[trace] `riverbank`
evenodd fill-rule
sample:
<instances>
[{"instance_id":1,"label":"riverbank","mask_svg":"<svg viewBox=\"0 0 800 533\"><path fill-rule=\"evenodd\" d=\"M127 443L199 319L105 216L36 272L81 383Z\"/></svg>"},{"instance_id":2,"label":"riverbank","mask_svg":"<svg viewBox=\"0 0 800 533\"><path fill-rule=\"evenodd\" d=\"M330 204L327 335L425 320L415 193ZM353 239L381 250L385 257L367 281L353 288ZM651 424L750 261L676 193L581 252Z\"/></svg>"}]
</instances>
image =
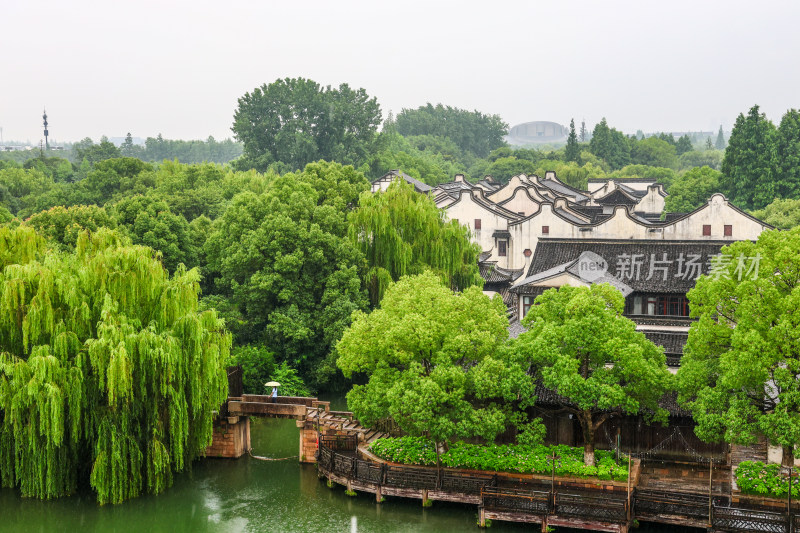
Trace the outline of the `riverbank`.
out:
<instances>
[{"instance_id":1,"label":"riverbank","mask_svg":"<svg viewBox=\"0 0 800 533\"><path fill-rule=\"evenodd\" d=\"M330 489L318 479L315 465L300 465L294 460L264 462L246 456L237 460L206 459L195 463L192 472L176 476L174 486L159 496L144 496L116 506L98 506L91 493L46 502L20 498L16 490L0 489L0 532L87 532L138 533L142 531L178 533L210 532L217 533L273 532L277 533L350 532L354 526L359 533L439 533L478 531L476 507L438 502L429 508L422 508L419 501L391 498L378 506L370 495L346 496L342 487ZM271 457L285 457L297 454L298 432L293 420L253 420L252 427L253 454ZM530 525L495 522L489 531L493 533L516 533L530 530ZM680 528L643 526L636 532L657 533L686 531Z\"/></svg>"}]
</instances>

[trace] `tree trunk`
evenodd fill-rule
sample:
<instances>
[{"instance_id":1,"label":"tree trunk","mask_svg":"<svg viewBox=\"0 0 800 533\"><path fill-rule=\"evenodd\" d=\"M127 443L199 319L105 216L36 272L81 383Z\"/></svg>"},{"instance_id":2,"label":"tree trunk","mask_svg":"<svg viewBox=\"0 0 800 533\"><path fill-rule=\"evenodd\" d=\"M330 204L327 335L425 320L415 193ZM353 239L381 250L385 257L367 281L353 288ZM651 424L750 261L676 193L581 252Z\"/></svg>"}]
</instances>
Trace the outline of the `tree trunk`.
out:
<instances>
[{"instance_id":1,"label":"tree trunk","mask_svg":"<svg viewBox=\"0 0 800 533\"><path fill-rule=\"evenodd\" d=\"M783 453L782 454L782 466L790 467L794 466L794 446L783 446L782 449Z\"/></svg>"},{"instance_id":2,"label":"tree trunk","mask_svg":"<svg viewBox=\"0 0 800 533\"><path fill-rule=\"evenodd\" d=\"M594 433L592 415L590 411L584 411L579 417L582 428L584 443L584 463L588 466L595 466L594 441Z\"/></svg>"}]
</instances>

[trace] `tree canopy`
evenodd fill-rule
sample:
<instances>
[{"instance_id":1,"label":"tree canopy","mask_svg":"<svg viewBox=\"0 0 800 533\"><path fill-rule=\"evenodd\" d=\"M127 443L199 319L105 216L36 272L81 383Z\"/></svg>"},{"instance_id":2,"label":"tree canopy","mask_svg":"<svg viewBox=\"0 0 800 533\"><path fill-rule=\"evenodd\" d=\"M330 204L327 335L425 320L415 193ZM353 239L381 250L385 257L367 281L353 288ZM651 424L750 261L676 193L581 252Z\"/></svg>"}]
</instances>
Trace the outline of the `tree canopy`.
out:
<instances>
[{"instance_id":1,"label":"tree canopy","mask_svg":"<svg viewBox=\"0 0 800 533\"><path fill-rule=\"evenodd\" d=\"M763 208L775 198L776 185L775 180L777 176L774 168L776 127L759 110L759 105L754 105L746 116L740 113L737 118L729 139L721 169L723 174L721 185L724 193L742 208L753 209Z\"/></svg>"},{"instance_id":2,"label":"tree canopy","mask_svg":"<svg viewBox=\"0 0 800 533\"><path fill-rule=\"evenodd\" d=\"M594 434L608 418L617 414L643 414L645 418L666 421L667 412L657 404L668 387L670 377L662 350L637 331L633 322L623 316L624 298L616 288L604 283L585 287L563 287L546 291L538 297L521 323L529 329L517 338L514 347L516 356L533 380L562 398L562 408L575 416L581 425L585 449L584 458L586 465L594 465Z\"/></svg>"},{"instance_id":3,"label":"tree canopy","mask_svg":"<svg viewBox=\"0 0 800 533\"><path fill-rule=\"evenodd\" d=\"M427 436L440 445L451 439L478 436L491 441L515 420L509 405L518 398L532 402L532 389L522 370L510 361L502 348L508 337L506 310L501 298L490 299L477 287L471 287L460 293L454 293L431 272L402 278L388 288L379 308L369 313L358 312L336 347L339 353L338 365L348 378L358 372L367 376L368 382L363 385L355 385L347 395L348 405L363 424L370 425L381 419L391 418L407 433L417 436Z\"/></svg>"},{"instance_id":4,"label":"tree canopy","mask_svg":"<svg viewBox=\"0 0 800 533\"><path fill-rule=\"evenodd\" d=\"M721 173L705 166L700 168L694 168L677 177L669 187L669 194L665 201L665 212L689 212L705 204L713 193L718 192Z\"/></svg>"},{"instance_id":5,"label":"tree canopy","mask_svg":"<svg viewBox=\"0 0 800 533\"><path fill-rule=\"evenodd\" d=\"M701 277L689 294L691 315L699 320L692 324L678 376L679 398L691 411L697 424L695 431L702 440L749 444L762 434L772 443L784 447L784 464L793 465L793 447L800 443L800 304L800 228L789 231L765 231L756 242L741 241L722 248L720 259L714 264L710 275Z\"/></svg>"},{"instance_id":6,"label":"tree canopy","mask_svg":"<svg viewBox=\"0 0 800 533\"><path fill-rule=\"evenodd\" d=\"M347 236L347 210L356 204L359 194L367 190L369 185L364 176L351 167L332 163L319 162L307 165L303 171L274 177L263 193L244 192L237 195L221 217L215 221L206 245L209 273L218 292L232 301L240 312L243 323L238 329L238 343L261 343L281 361L288 360L298 365L303 373L323 382L330 377L324 373L334 369L332 360L324 364L334 345L350 322L352 312L366 307L367 302L361 281L364 257Z\"/></svg>"},{"instance_id":7,"label":"tree canopy","mask_svg":"<svg viewBox=\"0 0 800 533\"><path fill-rule=\"evenodd\" d=\"M589 146L592 153L606 162L612 170L620 169L631 162L630 147L627 139L624 134L613 128L609 127L605 118L595 126Z\"/></svg>"},{"instance_id":8,"label":"tree canopy","mask_svg":"<svg viewBox=\"0 0 800 533\"><path fill-rule=\"evenodd\" d=\"M0 352L0 480L5 487L18 487L24 496L51 498L72 493L80 482L88 481L101 503L117 503L145 492L157 494L171 485L173 473L182 471L211 443L213 413L227 396L226 361L232 339L213 311L198 312L198 272L181 269L171 278L150 249L133 245L106 229L80 235L73 253L45 252L42 240L31 227L0 228Z\"/></svg>"},{"instance_id":9,"label":"tree canopy","mask_svg":"<svg viewBox=\"0 0 800 533\"><path fill-rule=\"evenodd\" d=\"M469 229L455 221L447 221L444 214L428 196L420 195L408 184L401 180L397 180L383 193L363 193L358 206L348 217L350 238L366 259L368 269L365 276L365 283L373 305L378 305L387 286L405 275L418 274L427 269L440 276L443 282L454 290L461 290L473 285L482 286L483 282L477 267L477 259L481 250L471 239Z\"/></svg>"},{"instance_id":10,"label":"tree canopy","mask_svg":"<svg viewBox=\"0 0 800 533\"><path fill-rule=\"evenodd\" d=\"M404 109L396 116L396 128L398 133L405 136L428 135L443 137L449 139L457 145L461 150L470 152L479 157L486 157L493 150L505 145L504 137L508 132L508 125L497 115L487 115L477 111L469 111L439 104L435 106L429 103L416 109Z\"/></svg>"},{"instance_id":11,"label":"tree canopy","mask_svg":"<svg viewBox=\"0 0 800 533\"><path fill-rule=\"evenodd\" d=\"M757 210L752 212L754 216L779 229L791 229L800 225L800 199L777 199L761 210Z\"/></svg>"},{"instance_id":12,"label":"tree canopy","mask_svg":"<svg viewBox=\"0 0 800 533\"><path fill-rule=\"evenodd\" d=\"M272 165L282 163L281 169L291 170L301 169L307 164L321 159L356 165L365 160L371 151L381 119L381 111L376 99L369 97L364 89L353 90L345 83L336 88L323 87L311 80L300 78L285 78L259 87L239 98L232 129L237 140L243 143L243 155L234 165L241 170L254 169L264 172Z\"/></svg>"}]
</instances>

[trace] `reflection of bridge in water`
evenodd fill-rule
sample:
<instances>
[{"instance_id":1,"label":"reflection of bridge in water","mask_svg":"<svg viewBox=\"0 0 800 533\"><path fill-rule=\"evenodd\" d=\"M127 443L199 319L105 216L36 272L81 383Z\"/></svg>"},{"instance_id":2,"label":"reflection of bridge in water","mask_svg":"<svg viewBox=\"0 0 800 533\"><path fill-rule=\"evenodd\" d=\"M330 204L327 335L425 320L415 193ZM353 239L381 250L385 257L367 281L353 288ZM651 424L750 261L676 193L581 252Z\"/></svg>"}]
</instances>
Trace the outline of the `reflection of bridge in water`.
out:
<instances>
[{"instance_id":1,"label":"reflection of bridge in water","mask_svg":"<svg viewBox=\"0 0 800 533\"><path fill-rule=\"evenodd\" d=\"M378 503L386 497L418 498L425 505L435 500L477 505L480 525L485 525L487 519L541 524L543 532L550 526L626 533L635 521L667 524L704 529L710 532L752 532L782 533L800 530L800 516L787 512L786 502L772 498L748 497L732 491L730 460L716 464L634 459L629 482L620 482L541 475L402 465L383 461L370 452L369 444L387 434L382 431L362 427L350 411L331 411L329 402L309 397L276 397L242 394L241 373L229 372L229 388L232 394L221 408L214 424L214 441L205 454L211 457L239 458L250 450L249 417L294 419L300 433L299 462L316 463L319 477L328 479L329 486L342 485L350 492L373 493Z\"/></svg>"}]
</instances>

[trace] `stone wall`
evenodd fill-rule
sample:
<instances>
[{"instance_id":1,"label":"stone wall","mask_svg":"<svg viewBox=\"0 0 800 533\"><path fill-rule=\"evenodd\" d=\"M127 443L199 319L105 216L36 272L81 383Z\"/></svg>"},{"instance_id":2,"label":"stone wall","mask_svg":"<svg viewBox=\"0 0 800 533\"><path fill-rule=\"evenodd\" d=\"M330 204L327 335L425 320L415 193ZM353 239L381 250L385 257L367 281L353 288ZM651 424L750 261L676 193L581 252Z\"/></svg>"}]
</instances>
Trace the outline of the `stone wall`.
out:
<instances>
[{"instance_id":1,"label":"stone wall","mask_svg":"<svg viewBox=\"0 0 800 533\"><path fill-rule=\"evenodd\" d=\"M208 457L231 458L238 458L248 452L250 444L250 423L248 417L232 416L225 418L214 421L213 438L212 444L206 450L205 455Z\"/></svg>"}]
</instances>

